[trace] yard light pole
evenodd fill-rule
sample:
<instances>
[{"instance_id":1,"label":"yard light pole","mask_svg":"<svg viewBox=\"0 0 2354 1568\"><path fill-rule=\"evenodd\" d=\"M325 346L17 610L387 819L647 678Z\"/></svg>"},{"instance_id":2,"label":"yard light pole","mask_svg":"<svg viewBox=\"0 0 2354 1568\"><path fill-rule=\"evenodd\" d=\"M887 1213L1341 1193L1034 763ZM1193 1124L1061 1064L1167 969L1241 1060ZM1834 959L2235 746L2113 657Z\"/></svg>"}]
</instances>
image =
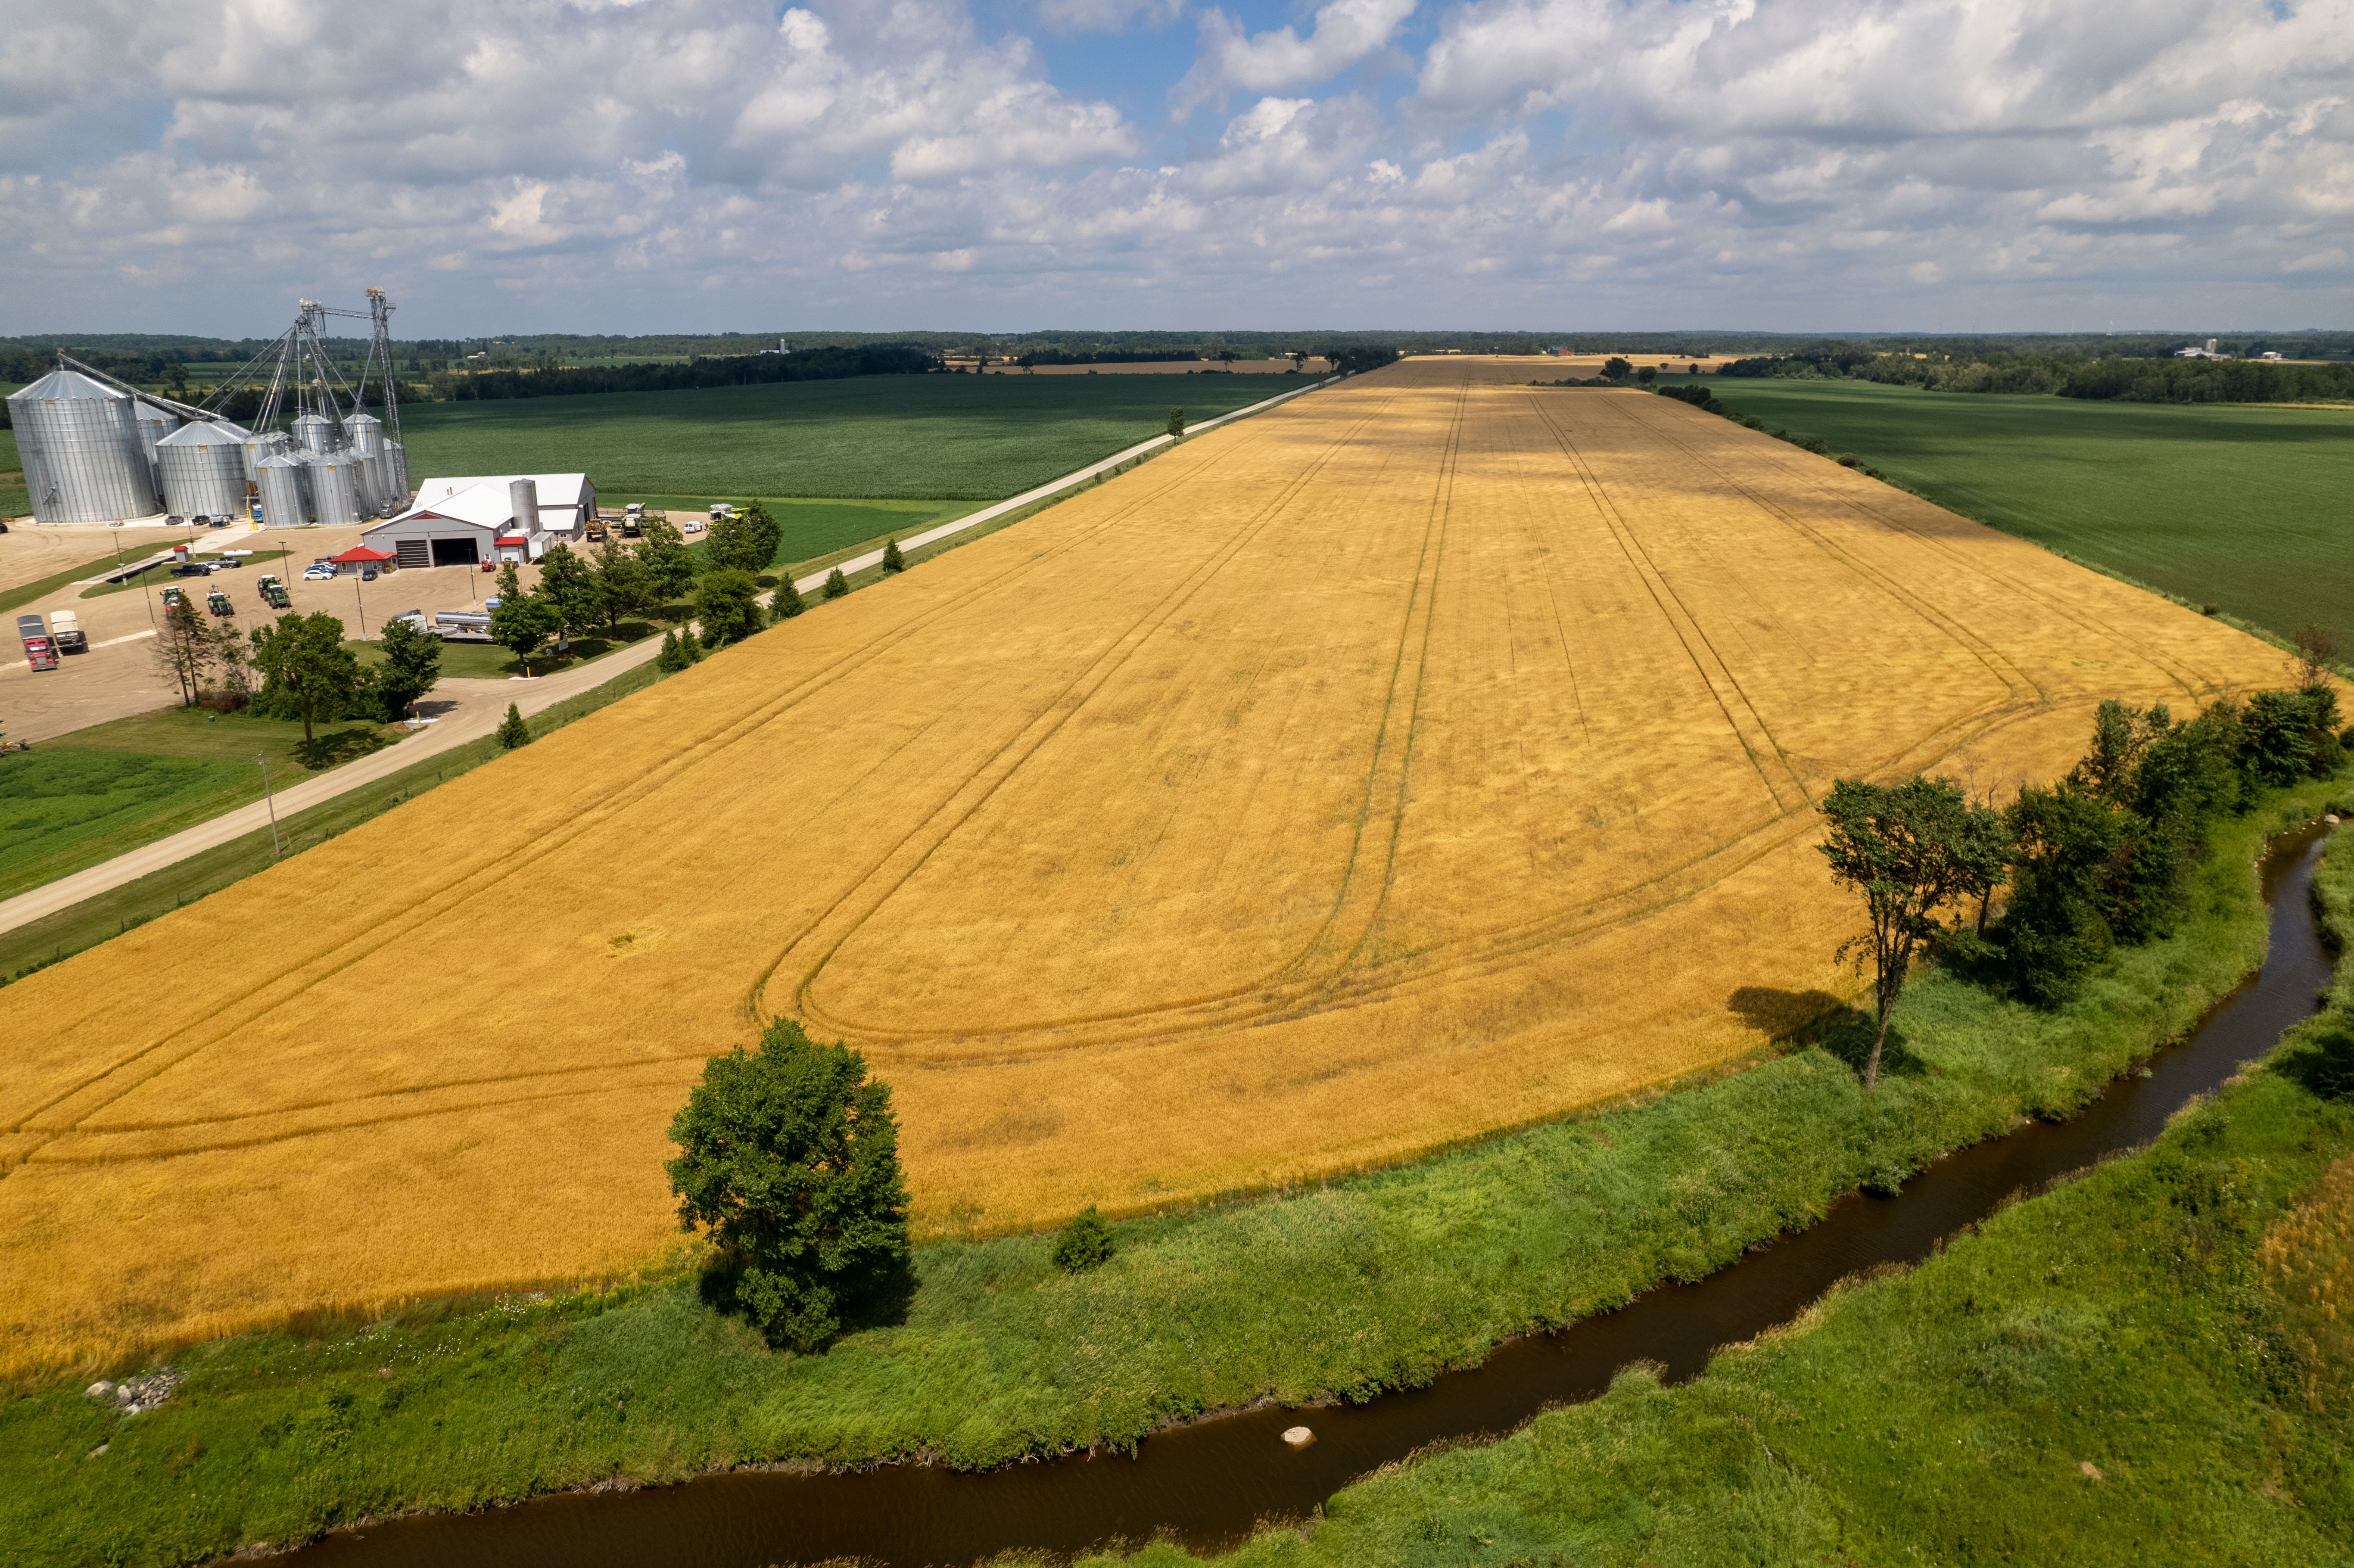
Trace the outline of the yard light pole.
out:
<instances>
[{"instance_id":1,"label":"yard light pole","mask_svg":"<svg viewBox=\"0 0 2354 1568\"><path fill-rule=\"evenodd\" d=\"M257 761L261 769L265 786L265 797L269 813L273 839L273 859L282 858L282 851L274 813L274 796L270 787L267 768L266 752L257 752Z\"/></svg>"}]
</instances>

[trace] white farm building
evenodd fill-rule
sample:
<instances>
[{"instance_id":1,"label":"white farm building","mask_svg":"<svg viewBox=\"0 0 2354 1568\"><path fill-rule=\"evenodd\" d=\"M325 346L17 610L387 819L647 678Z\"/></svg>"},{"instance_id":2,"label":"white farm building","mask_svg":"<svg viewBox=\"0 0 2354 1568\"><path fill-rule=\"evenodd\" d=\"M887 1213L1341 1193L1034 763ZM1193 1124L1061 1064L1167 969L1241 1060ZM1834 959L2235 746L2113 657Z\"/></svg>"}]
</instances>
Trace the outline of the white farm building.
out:
<instances>
[{"instance_id":1,"label":"white farm building","mask_svg":"<svg viewBox=\"0 0 2354 1568\"><path fill-rule=\"evenodd\" d=\"M364 532L366 546L393 555L402 567L459 566L510 560L519 563L538 559L551 543L578 543L595 511L595 491L585 473L569 473L430 478L419 485L411 509Z\"/></svg>"}]
</instances>

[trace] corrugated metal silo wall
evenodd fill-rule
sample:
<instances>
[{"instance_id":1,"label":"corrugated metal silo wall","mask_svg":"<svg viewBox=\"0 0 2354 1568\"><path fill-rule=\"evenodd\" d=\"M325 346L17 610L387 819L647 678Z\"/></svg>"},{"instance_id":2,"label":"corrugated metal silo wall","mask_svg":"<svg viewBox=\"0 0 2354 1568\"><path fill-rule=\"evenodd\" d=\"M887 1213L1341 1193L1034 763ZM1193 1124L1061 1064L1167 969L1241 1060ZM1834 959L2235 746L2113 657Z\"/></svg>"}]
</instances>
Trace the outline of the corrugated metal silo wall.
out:
<instances>
[{"instance_id":1,"label":"corrugated metal silo wall","mask_svg":"<svg viewBox=\"0 0 2354 1568\"><path fill-rule=\"evenodd\" d=\"M185 515L243 514L246 505L243 442L233 435L193 424L159 441L156 450L164 480L165 503L169 511Z\"/></svg>"},{"instance_id":2,"label":"corrugated metal silo wall","mask_svg":"<svg viewBox=\"0 0 2354 1568\"><path fill-rule=\"evenodd\" d=\"M316 521L323 524L355 524L363 519L358 490L359 471L353 453L339 450L315 459L311 467L313 507Z\"/></svg>"},{"instance_id":3,"label":"corrugated metal silo wall","mask_svg":"<svg viewBox=\"0 0 2354 1568\"><path fill-rule=\"evenodd\" d=\"M258 481L265 524L279 528L301 526L308 520L304 464L295 458L281 455L264 459L258 464Z\"/></svg>"},{"instance_id":4,"label":"corrugated metal silo wall","mask_svg":"<svg viewBox=\"0 0 2354 1568\"><path fill-rule=\"evenodd\" d=\"M133 416L143 455L146 461L150 493L158 503L162 499L161 463L157 450L158 441L183 424L179 415L142 402L133 404ZM152 505L144 510L151 512L156 509Z\"/></svg>"},{"instance_id":5,"label":"corrugated metal silo wall","mask_svg":"<svg viewBox=\"0 0 2354 1568\"><path fill-rule=\"evenodd\" d=\"M46 524L103 522L151 515L155 511L150 473L124 397L16 397L8 400L30 487L37 471L38 487L30 493L36 522Z\"/></svg>"}]
</instances>

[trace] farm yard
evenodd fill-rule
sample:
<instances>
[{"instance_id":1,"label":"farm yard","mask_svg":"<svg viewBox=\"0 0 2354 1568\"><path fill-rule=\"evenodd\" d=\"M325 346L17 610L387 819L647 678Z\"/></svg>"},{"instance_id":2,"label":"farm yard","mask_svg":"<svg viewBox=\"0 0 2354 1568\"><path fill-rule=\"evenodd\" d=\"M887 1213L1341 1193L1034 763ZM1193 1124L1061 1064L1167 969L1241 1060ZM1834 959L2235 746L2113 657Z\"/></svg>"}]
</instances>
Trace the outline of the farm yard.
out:
<instances>
[{"instance_id":1,"label":"farm yard","mask_svg":"<svg viewBox=\"0 0 2354 1568\"><path fill-rule=\"evenodd\" d=\"M1730 422L1638 392L1529 389L1527 359L1410 361L1181 446L1035 518L769 631L207 901L0 991L17 1069L0 1094L0 1250L13 1367L256 1324L292 1309L629 1269L672 1242L663 1128L705 1061L780 1011L862 1046L896 1091L920 1226L935 1234L1053 1224L1089 1202L1129 1213L1377 1163L1602 1099L1744 1053L1854 986L1829 958L1855 918L1820 871L1812 804L1834 776L1944 769L1982 785L2049 776L2076 757L2096 700L2172 701L2280 680L2281 655L2248 637ZM272 931L266 957L228 969L196 938L232 927Z\"/></svg>"},{"instance_id":2,"label":"farm yard","mask_svg":"<svg viewBox=\"0 0 2354 1568\"><path fill-rule=\"evenodd\" d=\"M1179 379L1153 376L1028 376L1013 374L881 376L740 387L421 405L402 414L412 473L490 473L526 468L591 472L603 501L693 502L756 496L979 502L1003 499L1161 432L1172 404L1182 404L1197 422L1300 386L1299 376L1214 374Z\"/></svg>"},{"instance_id":3,"label":"farm yard","mask_svg":"<svg viewBox=\"0 0 2354 1568\"><path fill-rule=\"evenodd\" d=\"M1952 510L2123 576L2287 636L2306 623L2354 633L2354 536L2345 525L2347 494L2354 489L2354 410L2281 405L2153 404L2037 396L1934 392L1855 381L1710 378L1711 389L1732 408L1797 436L1817 436Z\"/></svg>"}]
</instances>

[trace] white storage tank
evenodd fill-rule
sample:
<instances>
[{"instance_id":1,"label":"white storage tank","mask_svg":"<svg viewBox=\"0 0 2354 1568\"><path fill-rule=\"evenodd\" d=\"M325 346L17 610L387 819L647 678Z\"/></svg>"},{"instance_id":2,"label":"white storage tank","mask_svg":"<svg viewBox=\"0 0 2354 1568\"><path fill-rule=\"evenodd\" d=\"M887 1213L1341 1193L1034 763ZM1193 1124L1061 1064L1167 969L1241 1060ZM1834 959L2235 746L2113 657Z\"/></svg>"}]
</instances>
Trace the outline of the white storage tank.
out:
<instances>
[{"instance_id":1,"label":"white storage tank","mask_svg":"<svg viewBox=\"0 0 2354 1568\"><path fill-rule=\"evenodd\" d=\"M43 524L107 522L150 515L154 512L152 480L128 396L80 373L59 369L9 396L7 400L36 521Z\"/></svg>"},{"instance_id":2,"label":"white storage tank","mask_svg":"<svg viewBox=\"0 0 2354 1568\"><path fill-rule=\"evenodd\" d=\"M183 515L244 515L246 511L245 443L249 433L226 422L189 423L158 440L156 451L167 511Z\"/></svg>"}]
</instances>

